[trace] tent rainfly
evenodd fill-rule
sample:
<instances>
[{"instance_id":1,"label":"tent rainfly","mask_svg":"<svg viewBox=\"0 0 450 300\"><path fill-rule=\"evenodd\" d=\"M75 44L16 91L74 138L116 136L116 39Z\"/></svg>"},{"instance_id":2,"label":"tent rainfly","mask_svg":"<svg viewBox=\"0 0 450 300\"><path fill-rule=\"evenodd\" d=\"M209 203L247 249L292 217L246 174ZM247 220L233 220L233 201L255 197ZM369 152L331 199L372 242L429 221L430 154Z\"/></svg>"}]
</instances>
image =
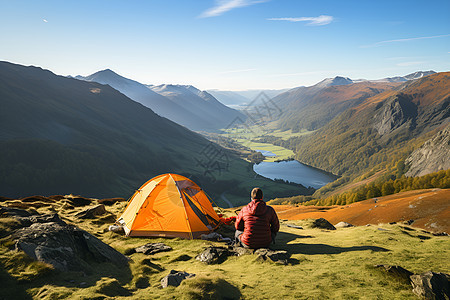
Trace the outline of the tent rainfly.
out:
<instances>
[{"instance_id":1,"label":"tent rainfly","mask_svg":"<svg viewBox=\"0 0 450 300\"><path fill-rule=\"evenodd\" d=\"M145 236L178 237L189 239L199 238L201 234L206 234L218 226L219 222L219 217L214 210L210 201L202 189L195 183L189 179L183 176L175 174L164 174L153 178L141 186L133 195L127 205L126 209L117 221L118 224L122 225L127 236Z\"/></svg>"}]
</instances>

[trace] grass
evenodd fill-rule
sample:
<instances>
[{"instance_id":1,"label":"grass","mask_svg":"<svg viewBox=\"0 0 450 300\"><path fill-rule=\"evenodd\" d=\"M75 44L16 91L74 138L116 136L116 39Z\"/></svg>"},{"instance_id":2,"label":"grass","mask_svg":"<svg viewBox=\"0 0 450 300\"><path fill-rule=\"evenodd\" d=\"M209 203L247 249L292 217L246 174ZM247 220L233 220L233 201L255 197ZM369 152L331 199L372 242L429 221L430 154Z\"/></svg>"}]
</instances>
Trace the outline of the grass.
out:
<instances>
[{"instance_id":1,"label":"grass","mask_svg":"<svg viewBox=\"0 0 450 300\"><path fill-rule=\"evenodd\" d=\"M46 265L32 261L22 253L10 250L11 244L6 237L1 240L0 254L1 262L0 279L8 284L0 288L0 297L22 294L22 298L47 299L98 299L113 297L117 299L222 299L302 299L416 299L409 284L391 278L373 266L377 264L399 265L415 273L420 273L430 270L449 273L450 241L448 237L438 237L413 228L395 225L364 226L327 231L310 228L311 221L281 221L281 229L273 249L285 249L292 254L290 263L285 266L266 261L261 263L254 255L230 257L221 265L205 265L194 258L209 245L223 245L214 241L153 238L127 238L105 230L110 223L94 220L76 220L73 215L84 208L65 209L56 204L52 208L66 220L93 234L122 253L126 253L131 249L149 242L162 242L172 247L172 251L147 256L138 252L130 255L129 269L113 270L106 264L97 266L93 274L83 274L74 272L58 273ZM160 288L160 280L173 269L196 274L193 278L185 280L179 287ZM118 202L106 209L114 216L118 216L124 208L126 202ZM304 230L287 227L287 223L304 226ZM234 209L225 210L225 216L235 215ZM36 209L41 213L49 211L50 206ZM234 230L223 228L222 233L232 234ZM12 221L2 223L14 225Z\"/></svg>"}]
</instances>

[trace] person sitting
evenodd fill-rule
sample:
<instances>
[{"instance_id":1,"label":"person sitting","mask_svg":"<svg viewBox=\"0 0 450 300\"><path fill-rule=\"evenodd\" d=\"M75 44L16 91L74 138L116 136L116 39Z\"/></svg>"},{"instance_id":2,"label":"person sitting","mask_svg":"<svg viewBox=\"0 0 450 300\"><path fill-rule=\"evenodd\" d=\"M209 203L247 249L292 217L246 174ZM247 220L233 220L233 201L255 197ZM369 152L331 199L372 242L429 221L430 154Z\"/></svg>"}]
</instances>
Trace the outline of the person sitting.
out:
<instances>
[{"instance_id":1,"label":"person sitting","mask_svg":"<svg viewBox=\"0 0 450 300\"><path fill-rule=\"evenodd\" d=\"M279 229L279 221L276 213L274 209L266 204L263 200L263 191L259 188L254 188L251 192L251 202L241 210L237 217L235 224L236 231L235 234L235 240L237 245L252 249L265 248L269 247L272 241L275 242L275 237Z\"/></svg>"}]
</instances>

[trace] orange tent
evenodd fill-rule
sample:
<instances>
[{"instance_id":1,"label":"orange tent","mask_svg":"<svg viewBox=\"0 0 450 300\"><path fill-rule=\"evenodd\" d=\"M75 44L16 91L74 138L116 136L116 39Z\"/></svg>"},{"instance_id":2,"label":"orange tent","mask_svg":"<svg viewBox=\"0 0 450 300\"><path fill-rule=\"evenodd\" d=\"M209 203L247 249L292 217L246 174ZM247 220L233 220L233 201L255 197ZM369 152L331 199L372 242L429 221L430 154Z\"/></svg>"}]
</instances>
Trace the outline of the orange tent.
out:
<instances>
[{"instance_id":1,"label":"orange tent","mask_svg":"<svg viewBox=\"0 0 450 300\"><path fill-rule=\"evenodd\" d=\"M117 222L123 226L127 236L147 236L180 237L189 239L198 238L201 234L208 233L219 225L219 217L214 210L210 201L201 188L191 180L183 176L175 174L164 174L153 178L140 187L131 198L125 210Z\"/></svg>"}]
</instances>

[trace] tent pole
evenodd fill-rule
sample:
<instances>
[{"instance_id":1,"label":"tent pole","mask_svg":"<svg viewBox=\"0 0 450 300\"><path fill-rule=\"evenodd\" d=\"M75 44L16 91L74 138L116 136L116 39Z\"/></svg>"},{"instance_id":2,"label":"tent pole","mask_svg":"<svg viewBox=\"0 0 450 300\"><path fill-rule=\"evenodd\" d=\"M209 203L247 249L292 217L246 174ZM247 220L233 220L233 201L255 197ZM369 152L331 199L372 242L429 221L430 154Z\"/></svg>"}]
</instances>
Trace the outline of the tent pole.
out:
<instances>
[{"instance_id":1,"label":"tent pole","mask_svg":"<svg viewBox=\"0 0 450 300\"><path fill-rule=\"evenodd\" d=\"M189 235L191 240L193 240L193 237L191 227L190 225L188 216L186 211L186 207L184 201L182 197L182 194L176 182L172 176L173 175L169 173L169 174L175 185L177 189L180 196L180 199L183 205L186 218L186 222L189 229Z\"/></svg>"}]
</instances>

